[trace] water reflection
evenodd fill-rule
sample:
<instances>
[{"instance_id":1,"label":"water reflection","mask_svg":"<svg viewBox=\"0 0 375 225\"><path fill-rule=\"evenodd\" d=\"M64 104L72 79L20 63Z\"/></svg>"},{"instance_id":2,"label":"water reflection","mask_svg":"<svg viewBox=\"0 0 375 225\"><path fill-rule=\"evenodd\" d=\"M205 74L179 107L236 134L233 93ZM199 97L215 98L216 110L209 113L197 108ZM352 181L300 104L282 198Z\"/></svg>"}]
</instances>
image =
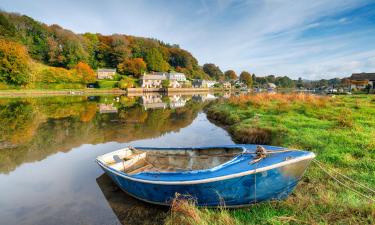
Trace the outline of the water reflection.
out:
<instances>
[{"instance_id":1,"label":"water reflection","mask_svg":"<svg viewBox=\"0 0 375 225\"><path fill-rule=\"evenodd\" d=\"M140 96L93 96L24 98L0 99L0 158L2 162L0 166L0 173L8 173L24 162L30 162L40 160L56 152L63 151L68 151L72 148L84 144L94 144L114 141L119 142L128 142L134 140L155 137L159 136L167 132L176 131L190 124L207 101L216 98L211 94L177 95L164 96L159 94L149 94Z\"/></svg>"},{"instance_id":2,"label":"water reflection","mask_svg":"<svg viewBox=\"0 0 375 225\"><path fill-rule=\"evenodd\" d=\"M116 215L120 223L124 225L148 224L153 225L158 224L162 224L166 216L168 211L168 207L159 206L146 203L142 201L136 199L124 193L107 175L104 174L96 179L97 184L108 202L111 208Z\"/></svg>"}]
</instances>

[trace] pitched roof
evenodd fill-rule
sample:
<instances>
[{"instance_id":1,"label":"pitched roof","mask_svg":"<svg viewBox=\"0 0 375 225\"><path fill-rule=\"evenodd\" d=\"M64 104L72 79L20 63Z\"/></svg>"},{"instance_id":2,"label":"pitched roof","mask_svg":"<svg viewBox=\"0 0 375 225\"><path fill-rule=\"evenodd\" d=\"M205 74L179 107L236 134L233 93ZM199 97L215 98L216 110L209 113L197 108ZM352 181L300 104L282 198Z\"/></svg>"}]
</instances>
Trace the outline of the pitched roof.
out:
<instances>
[{"instance_id":1,"label":"pitched roof","mask_svg":"<svg viewBox=\"0 0 375 225\"><path fill-rule=\"evenodd\" d=\"M98 72L116 72L116 69L102 68L101 68L96 71Z\"/></svg>"},{"instance_id":2,"label":"pitched roof","mask_svg":"<svg viewBox=\"0 0 375 225\"><path fill-rule=\"evenodd\" d=\"M375 73L353 73L351 77L349 78L352 80L375 80Z\"/></svg>"},{"instance_id":3,"label":"pitched roof","mask_svg":"<svg viewBox=\"0 0 375 225\"><path fill-rule=\"evenodd\" d=\"M165 80L166 78L166 76L162 75L146 74L148 75L143 75L142 78L144 80Z\"/></svg>"}]
</instances>

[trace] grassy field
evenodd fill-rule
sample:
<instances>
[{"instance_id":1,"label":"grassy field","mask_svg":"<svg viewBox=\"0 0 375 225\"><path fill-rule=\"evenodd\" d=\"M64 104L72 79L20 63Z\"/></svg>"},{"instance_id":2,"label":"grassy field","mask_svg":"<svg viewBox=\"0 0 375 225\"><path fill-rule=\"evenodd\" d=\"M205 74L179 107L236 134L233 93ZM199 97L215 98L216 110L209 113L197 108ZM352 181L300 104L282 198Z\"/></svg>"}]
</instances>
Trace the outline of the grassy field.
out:
<instances>
[{"instance_id":1,"label":"grassy field","mask_svg":"<svg viewBox=\"0 0 375 225\"><path fill-rule=\"evenodd\" d=\"M260 94L245 96L233 97L228 100L216 102L207 108L208 117L226 128L237 143L259 143L282 146L312 151L317 154L317 159L325 165L338 171L370 187L375 188L375 95L334 96L328 97L297 94ZM217 210L194 207L193 203L183 202L175 203L167 220L166 224L333 224L375 224L375 204L369 200L360 196L336 183L315 164L311 164L307 172L292 195L284 201L269 202L257 204L247 208L232 210L221 209ZM356 185L356 189L375 199L375 194Z\"/></svg>"}]
</instances>

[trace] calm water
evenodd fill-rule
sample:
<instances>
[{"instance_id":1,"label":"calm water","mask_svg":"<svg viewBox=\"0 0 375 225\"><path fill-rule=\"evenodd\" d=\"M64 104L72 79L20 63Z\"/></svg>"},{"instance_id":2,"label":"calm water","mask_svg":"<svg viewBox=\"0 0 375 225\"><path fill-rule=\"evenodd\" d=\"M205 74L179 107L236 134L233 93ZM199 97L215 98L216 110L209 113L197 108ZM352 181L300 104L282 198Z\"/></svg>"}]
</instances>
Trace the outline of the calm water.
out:
<instances>
[{"instance_id":1,"label":"calm water","mask_svg":"<svg viewBox=\"0 0 375 225\"><path fill-rule=\"evenodd\" d=\"M173 96L162 96L154 94L140 97L114 96L88 96L13 98L0 98L0 225L18 224L149 224L162 223L168 209L140 202L128 196L118 189L94 162L95 156L131 145L136 146L189 146L231 144L233 143L227 132L209 122L202 110L206 103L215 98L213 95Z\"/></svg>"}]
</instances>

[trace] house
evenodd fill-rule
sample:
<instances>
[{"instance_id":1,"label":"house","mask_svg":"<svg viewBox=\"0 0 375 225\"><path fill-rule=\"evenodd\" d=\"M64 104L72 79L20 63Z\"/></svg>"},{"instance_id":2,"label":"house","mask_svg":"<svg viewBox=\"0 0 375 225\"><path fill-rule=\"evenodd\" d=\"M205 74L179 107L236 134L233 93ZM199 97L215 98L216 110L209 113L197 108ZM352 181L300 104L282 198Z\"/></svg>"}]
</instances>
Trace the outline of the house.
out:
<instances>
[{"instance_id":1,"label":"house","mask_svg":"<svg viewBox=\"0 0 375 225\"><path fill-rule=\"evenodd\" d=\"M350 89L365 89L367 85L371 85L371 89L375 89L375 73L353 73L349 79L350 81Z\"/></svg>"},{"instance_id":2,"label":"house","mask_svg":"<svg viewBox=\"0 0 375 225\"><path fill-rule=\"evenodd\" d=\"M223 88L226 89L231 89L231 83L229 82L223 82Z\"/></svg>"},{"instance_id":3,"label":"house","mask_svg":"<svg viewBox=\"0 0 375 225\"><path fill-rule=\"evenodd\" d=\"M266 86L268 89L275 89L278 87L273 83L267 83Z\"/></svg>"},{"instance_id":4,"label":"house","mask_svg":"<svg viewBox=\"0 0 375 225\"><path fill-rule=\"evenodd\" d=\"M193 79L192 86L195 88L212 88L215 84L219 83L216 81L206 80L196 79L194 81Z\"/></svg>"},{"instance_id":5,"label":"house","mask_svg":"<svg viewBox=\"0 0 375 225\"><path fill-rule=\"evenodd\" d=\"M168 73L167 76L167 78L170 82L169 86L172 88L181 88L184 81L185 83L186 79L186 76L182 73Z\"/></svg>"},{"instance_id":6,"label":"house","mask_svg":"<svg viewBox=\"0 0 375 225\"><path fill-rule=\"evenodd\" d=\"M174 88L181 88L183 83L186 82L186 78L185 74L172 72L173 73L158 72L154 72L150 74L145 74L141 79L142 84L142 88L162 88L162 81L165 80L169 80L169 87Z\"/></svg>"},{"instance_id":7,"label":"house","mask_svg":"<svg viewBox=\"0 0 375 225\"><path fill-rule=\"evenodd\" d=\"M165 73L159 73L161 72L155 73L156 72L149 74L144 74L141 78L141 84L142 88L162 88L162 81L167 79L167 74Z\"/></svg>"},{"instance_id":8,"label":"house","mask_svg":"<svg viewBox=\"0 0 375 225\"><path fill-rule=\"evenodd\" d=\"M116 73L116 69L110 69L102 68L97 70L97 79L113 79L113 77Z\"/></svg>"},{"instance_id":9,"label":"house","mask_svg":"<svg viewBox=\"0 0 375 225\"><path fill-rule=\"evenodd\" d=\"M118 111L118 109L114 106L113 102L112 104L108 104L103 103L99 104L99 112L100 114L113 113L117 113Z\"/></svg>"}]
</instances>

